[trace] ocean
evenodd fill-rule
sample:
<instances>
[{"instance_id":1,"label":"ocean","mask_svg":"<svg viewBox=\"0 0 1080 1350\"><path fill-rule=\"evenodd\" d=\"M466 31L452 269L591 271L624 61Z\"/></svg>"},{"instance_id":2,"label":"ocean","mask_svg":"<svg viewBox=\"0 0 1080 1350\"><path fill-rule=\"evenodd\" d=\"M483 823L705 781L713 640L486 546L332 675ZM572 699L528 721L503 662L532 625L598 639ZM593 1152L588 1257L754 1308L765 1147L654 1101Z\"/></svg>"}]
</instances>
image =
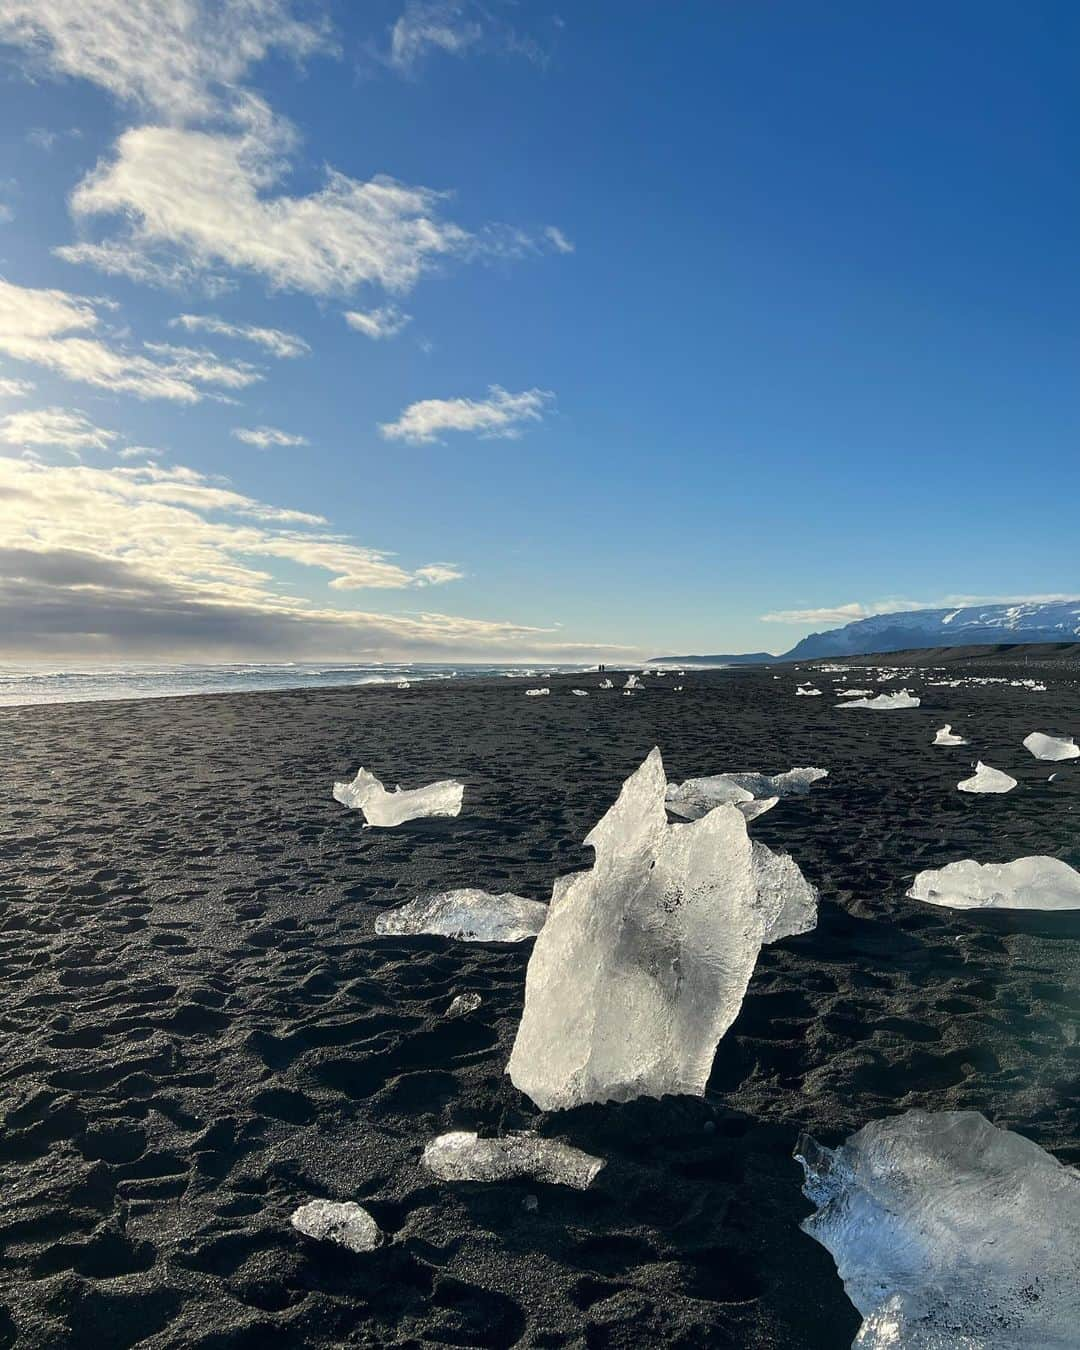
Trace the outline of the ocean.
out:
<instances>
[{"instance_id":1,"label":"ocean","mask_svg":"<svg viewBox=\"0 0 1080 1350\"><path fill-rule=\"evenodd\" d=\"M226 692L411 683L434 680L504 677L540 678L547 674L596 670L596 666L483 664L286 662L282 663L182 664L135 664L67 669L39 666L0 665L0 707L62 703L155 698Z\"/></svg>"}]
</instances>

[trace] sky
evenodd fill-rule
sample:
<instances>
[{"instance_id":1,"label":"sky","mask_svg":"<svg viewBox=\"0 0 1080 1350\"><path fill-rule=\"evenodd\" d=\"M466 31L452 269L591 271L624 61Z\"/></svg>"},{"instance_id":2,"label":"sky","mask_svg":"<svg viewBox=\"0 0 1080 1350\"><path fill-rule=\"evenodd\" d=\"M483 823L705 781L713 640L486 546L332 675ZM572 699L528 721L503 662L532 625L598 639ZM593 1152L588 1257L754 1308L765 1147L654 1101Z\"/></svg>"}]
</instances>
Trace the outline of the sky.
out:
<instances>
[{"instance_id":1,"label":"sky","mask_svg":"<svg viewBox=\"0 0 1080 1350\"><path fill-rule=\"evenodd\" d=\"M890 609L1080 593L1077 504L1080 499L1080 281L1077 266L1080 7L1062 0L871 6L863 0L589 0L561 8L536 0L0 0L0 660L252 659L619 660L658 654L785 650L806 633Z\"/></svg>"}]
</instances>

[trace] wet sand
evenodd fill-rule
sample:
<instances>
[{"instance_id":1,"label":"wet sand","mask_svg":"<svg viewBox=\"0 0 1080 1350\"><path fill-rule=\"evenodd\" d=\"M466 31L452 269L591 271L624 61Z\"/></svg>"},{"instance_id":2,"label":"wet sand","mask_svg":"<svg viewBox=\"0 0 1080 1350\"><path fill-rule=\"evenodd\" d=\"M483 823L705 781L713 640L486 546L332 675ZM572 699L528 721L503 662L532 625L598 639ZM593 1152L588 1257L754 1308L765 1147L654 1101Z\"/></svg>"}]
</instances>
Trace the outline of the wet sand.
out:
<instances>
[{"instance_id":1,"label":"wet sand","mask_svg":"<svg viewBox=\"0 0 1080 1350\"><path fill-rule=\"evenodd\" d=\"M1080 1164L1080 915L953 914L903 898L914 872L969 855L985 862L1044 852L1080 866L1080 763L1036 762L1019 743L1032 730L1080 734L1080 667L983 660L883 685L922 693L921 709L890 713L837 711L831 674L785 668L650 676L638 697L596 690L597 676L549 677L550 698L526 699L520 679L0 710L4 787L0 825L0 1346L252 1350L273 1346L787 1347L841 1350L860 1325L826 1252L797 1229L809 1209L791 1151L802 1128L832 1144L876 1115L920 1108L974 1108ZM528 950L373 935L375 913L426 888L473 885L547 900L554 876L591 863L580 842L654 744L673 779L727 770L826 766L831 777L752 823L753 835L792 854L822 895L818 930L764 949L740 1016L719 1047L706 1100L673 1098L543 1115L504 1076L520 1010ZM439 1184L417 1165L430 1137L453 1127L492 1131L533 1127L609 1160L589 1193L520 1182L486 1186ZM450 776L467 784L461 817L372 831L330 798L331 783L363 765L407 787ZM318 1197L360 1200L392 1240L362 1257L303 1240L287 1224L294 1207ZM1002 797L966 797L954 788L978 756L1021 781ZM1045 678L1046 694L1001 684L935 689L928 678ZM933 730L947 720L972 746L933 748ZM476 1012L447 1020L449 1001L463 991L482 995ZM795 683L812 678L823 697L795 698ZM854 668L847 683L876 687Z\"/></svg>"}]
</instances>

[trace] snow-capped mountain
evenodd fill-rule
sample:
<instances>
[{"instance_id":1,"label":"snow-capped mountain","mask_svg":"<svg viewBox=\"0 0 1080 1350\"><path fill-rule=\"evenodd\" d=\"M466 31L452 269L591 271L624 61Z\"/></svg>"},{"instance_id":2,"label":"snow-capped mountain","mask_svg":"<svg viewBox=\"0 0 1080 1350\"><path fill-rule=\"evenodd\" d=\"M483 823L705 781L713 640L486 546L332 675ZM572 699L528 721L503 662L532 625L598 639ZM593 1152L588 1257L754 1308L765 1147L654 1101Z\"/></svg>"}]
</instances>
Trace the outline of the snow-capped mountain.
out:
<instances>
[{"instance_id":1,"label":"snow-capped mountain","mask_svg":"<svg viewBox=\"0 0 1080 1350\"><path fill-rule=\"evenodd\" d=\"M809 635L783 655L755 654L653 658L664 662L752 664L896 651L921 648L1009 643L1073 642L1080 640L1080 598L1068 601L1018 604L998 604L889 613L855 621L843 627Z\"/></svg>"},{"instance_id":2,"label":"snow-capped mountain","mask_svg":"<svg viewBox=\"0 0 1080 1350\"><path fill-rule=\"evenodd\" d=\"M782 659L804 659L901 650L911 648L998 643L1070 642L1080 639L1080 598L1071 601L1006 605L1000 604L891 613L858 620L838 629L812 634L798 642Z\"/></svg>"}]
</instances>

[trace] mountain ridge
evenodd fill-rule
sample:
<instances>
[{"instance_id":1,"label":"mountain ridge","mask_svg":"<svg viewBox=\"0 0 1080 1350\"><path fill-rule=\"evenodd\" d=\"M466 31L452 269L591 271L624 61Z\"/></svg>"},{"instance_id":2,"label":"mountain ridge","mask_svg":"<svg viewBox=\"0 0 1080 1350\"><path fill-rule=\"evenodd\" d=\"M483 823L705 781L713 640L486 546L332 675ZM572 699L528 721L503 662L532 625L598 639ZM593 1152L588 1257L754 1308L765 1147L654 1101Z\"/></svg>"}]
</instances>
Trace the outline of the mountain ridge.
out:
<instances>
[{"instance_id":1,"label":"mountain ridge","mask_svg":"<svg viewBox=\"0 0 1080 1350\"><path fill-rule=\"evenodd\" d=\"M674 656L650 658L653 662L682 662L688 664L770 664L791 661L874 654L913 649L977 645L1073 642L1080 638L1080 598L1070 600L952 607L893 612L857 620L841 627L809 634L780 656L764 653L705 656Z\"/></svg>"}]
</instances>

